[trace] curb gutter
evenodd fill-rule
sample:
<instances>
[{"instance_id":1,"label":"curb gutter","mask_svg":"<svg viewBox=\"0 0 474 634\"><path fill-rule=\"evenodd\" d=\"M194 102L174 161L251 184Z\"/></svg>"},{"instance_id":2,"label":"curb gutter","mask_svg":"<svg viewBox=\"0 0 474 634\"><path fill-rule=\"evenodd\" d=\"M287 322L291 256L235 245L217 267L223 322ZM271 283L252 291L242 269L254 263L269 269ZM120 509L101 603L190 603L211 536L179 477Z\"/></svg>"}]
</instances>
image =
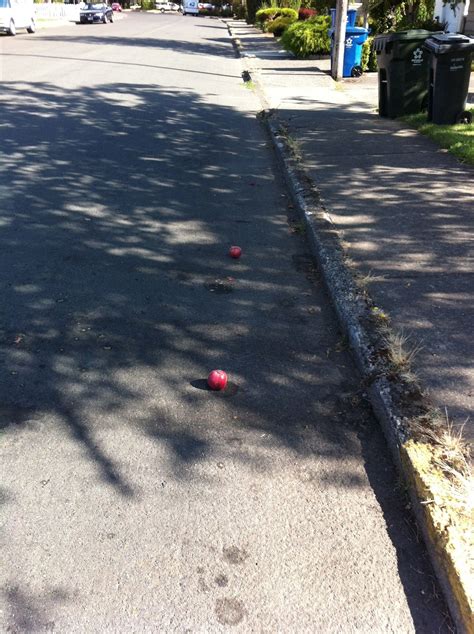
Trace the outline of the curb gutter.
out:
<instances>
[{"instance_id":1,"label":"curb gutter","mask_svg":"<svg viewBox=\"0 0 474 634\"><path fill-rule=\"evenodd\" d=\"M327 212L321 205L315 185L299 166L286 140L284 131L275 114L265 112L260 116L270 136L280 165L296 209L304 222L308 241L343 331L348 341L374 412L383 430L394 460L408 488L411 504L425 541L436 574L459 632L469 634L474 633L474 581L469 559L470 549L472 562L472 546L441 506L431 503L439 498L432 478L427 477L428 451L425 445L411 439L403 410L398 405L393 383L374 358L374 346L367 327L371 320L370 309L345 261L339 236Z\"/></svg>"},{"instance_id":2,"label":"curb gutter","mask_svg":"<svg viewBox=\"0 0 474 634\"><path fill-rule=\"evenodd\" d=\"M434 569L458 631L463 634L474 634L474 533L466 534L465 527L456 525L443 503L443 492L437 490L437 481L434 477L429 446L410 437L408 420L414 413L400 403L400 397L387 369L377 358L376 350L377 344L372 333L374 322L369 301L358 286L346 261L339 235L329 215L322 205L315 184L301 168L287 140L284 127L279 123L277 114L268 110L263 88L257 80L253 79L265 110L259 115L271 139L277 158L295 207L304 223L312 254L315 259L344 334L347 338L373 410L382 428L395 463L407 486L412 508L422 532ZM234 36L230 24L225 22L237 54L244 59L248 58L240 40ZM244 62L244 70L249 80L251 68Z\"/></svg>"}]
</instances>

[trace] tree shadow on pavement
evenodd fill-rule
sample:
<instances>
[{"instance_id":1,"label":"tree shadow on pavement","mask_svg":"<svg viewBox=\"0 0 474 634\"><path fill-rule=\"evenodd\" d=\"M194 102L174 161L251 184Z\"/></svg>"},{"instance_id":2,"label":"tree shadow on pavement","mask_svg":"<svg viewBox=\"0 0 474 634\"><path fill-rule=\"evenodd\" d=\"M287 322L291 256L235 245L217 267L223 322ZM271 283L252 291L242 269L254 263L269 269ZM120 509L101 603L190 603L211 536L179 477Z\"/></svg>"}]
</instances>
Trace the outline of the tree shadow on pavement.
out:
<instances>
[{"instance_id":1,"label":"tree shadow on pavement","mask_svg":"<svg viewBox=\"0 0 474 634\"><path fill-rule=\"evenodd\" d=\"M307 408L305 424L313 420L314 390L332 406L328 386L351 392L350 370L332 368L322 379L320 366L328 361L308 349L307 339L314 323L324 323L309 291L294 286L300 276L296 270L282 277L288 263L277 250L287 240L285 224L267 203L270 189L275 190L273 176L263 169L261 149L250 136L239 134L247 122L239 112L202 103L191 93L161 91L144 86L109 85L66 92L49 85L9 85L5 85L2 103L4 174L11 187L3 189L4 206L0 262L3 272L2 341L2 426L36 425L41 414L61 420L99 468L103 477L126 494L132 493L119 467L94 438L99 414L109 419L127 419L126 408L139 401L144 412L160 409L162 402L181 400L192 410L194 420L233 408L250 419L247 425L270 433L297 451L303 451L298 424L289 426L296 405ZM202 378L213 365L231 366L241 388L231 400L217 399L192 387L191 381ZM352 439L336 429L329 432L328 453L353 452ZM238 264L226 257L230 241L244 242L254 253ZM228 295L212 294L214 280L242 277L242 285L232 279ZM195 453L171 441L177 463ZM320 336L330 342L338 335L326 323ZM191 434L202 447L204 442L192 431L184 431L186 448ZM241 167L241 153L249 157L247 172ZM245 384L249 369L253 375L253 383ZM169 414L161 412L155 416L162 421Z\"/></svg>"},{"instance_id":2,"label":"tree shadow on pavement","mask_svg":"<svg viewBox=\"0 0 474 634\"><path fill-rule=\"evenodd\" d=\"M140 462L144 439L162 469L182 482L213 477L200 471L203 462L228 458L268 472L279 469L273 461L273 449L283 447L301 468L302 487L312 491L311 475L304 465L305 458L326 457L335 468L326 475L327 482L340 478L347 489L362 489L365 483L355 464L368 437L356 433L367 426L376 435L377 459L388 454L366 408L353 404L359 385L297 225L290 216L290 237L284 211L293 212L268 165L264 137L256 138L254 118L236 109L208 103L191 91L136 84L110 84L66 90L50 84L3 83L0 103L3 172L0 253L2 304L0 308L1 375L0 421L6 434L14 435L25 429L37 428L43 437L66 434L77 446L99 475L120 496L131 498L140 494L134 487L134 469ZM238 389L227 397L194 387L214 367L226 368ZM236 262L226 256L230 244L243 244L245 257ZM398 549L403 584L408 564ZM214 292L223 283L227 293Z\"/></svg>"},{"instance_id":3,"label":"tree shadow on pavement","mask_svg":"<svg viewBox=\"0 0 474 634\"><path fill-rule=\"evenodd\" d=\"M162 49L175 53L184 53L190 55L208 56L217 55L223 58L235 58L235 54L233 50L229 45L229 41L228 37L216 38L206 38L205 42L200 42L185 40L181 41L176 39L154 38L135 38L115 36L79 35L70 35L66 36L60 35L46 35L40 34L41 41L51 42L77 44L86 44L94 46L108 46L131 47Z\"/></svg>"},{"instance_id":4,"label":"tree shadow on pavement","mask_svg":"<svg viewBox=\"0 0 474 634\"><path fill-rule=\"evenodd\" d=\"M472 168L463 165L428 139L394 121L382 119L371 113L367 103L355 100L349 104L302 101L300 109L281 111L280 116L286 122L304 157L306 167L319 189L323 203L341 232L355 265L363 276L369 275L369 289L377 305L392 317L394 327L410 337L407 347L422 345L414 361L414 368L442 410L447 404L449 416L460 424L469 419L472 408L472 370L470 362L474 354L471 335L472 279L471 213L472 199L469 186ZM473 435L470 421L464 431L469 438Z\"/></svg>"},{"instance_id":5,"label":"tree shadow on pavement","mask_svg":"<svg viewBox=\"0 0 474 634\"><path fill-rule=\"evenodd\" d=\"M37 596L27 593L17 585L13 585L2 592L10 609L12 617L11 625L12 631L25 632L53 631L55 626L54 620L51 619L51 615L62 605L67 604L70 598L67 592L61 588L54 588Z\"/></svg>"}]
</instances>

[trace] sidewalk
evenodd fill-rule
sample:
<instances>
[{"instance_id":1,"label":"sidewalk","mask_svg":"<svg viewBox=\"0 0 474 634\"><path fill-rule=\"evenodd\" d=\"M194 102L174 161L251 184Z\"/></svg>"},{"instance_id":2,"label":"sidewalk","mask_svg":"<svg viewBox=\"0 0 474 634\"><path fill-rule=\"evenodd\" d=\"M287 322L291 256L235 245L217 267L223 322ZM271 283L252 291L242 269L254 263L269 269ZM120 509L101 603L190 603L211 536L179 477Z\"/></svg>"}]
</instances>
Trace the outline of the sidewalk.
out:
<instances>
[{"instance_id":1,"label":"sidewalk","mask_svg":"<svg viewBox=\"0 0 474 634\"><path fill-rule=\"evenodd\" d=\"M434 405L447 412L453 423L464 424L464 435L474 441L474 421L471 416L474 398L474 340L472 335L474 283L473 274L473 169L463 165L428 139L394 121L377 117L377 78L375 73L337 84L329 77L329 60L295 60L281 50L274 39L241 22L232 22L230 27L241 43L248 68L263 89L267 107L276 109L302 159L303 165L318 187L323 204L339 230L357 270L369 279L368 288L378 307L389 315L394 329L408 337L407 348L421 346L412 365Z\"/></svg>"}]
</instances>

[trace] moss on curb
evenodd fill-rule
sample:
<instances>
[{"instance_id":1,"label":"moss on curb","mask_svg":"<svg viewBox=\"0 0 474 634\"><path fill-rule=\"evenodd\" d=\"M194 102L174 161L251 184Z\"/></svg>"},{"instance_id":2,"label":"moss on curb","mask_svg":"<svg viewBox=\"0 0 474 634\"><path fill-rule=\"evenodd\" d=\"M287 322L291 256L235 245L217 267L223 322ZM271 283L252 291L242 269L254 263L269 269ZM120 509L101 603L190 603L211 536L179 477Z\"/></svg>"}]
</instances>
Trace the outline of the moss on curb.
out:
<instances>
[{"instance_id":1,"label":"moss on curb","mask_svg":"<svg viewBox=\"0 0 474 634\"><path fill-rule=\"evenodd\" d=\"M401 447L401 459L406 476L414 490L422 508L425 529L447 576L453 596L457 604L458 620L465 624L466 632L474 632L474 515L463 517L453 511L449 493L446 488L446 477L433 466L435 457L432 446L412 440L410 440Z\"/></svg>"}]
</instances>

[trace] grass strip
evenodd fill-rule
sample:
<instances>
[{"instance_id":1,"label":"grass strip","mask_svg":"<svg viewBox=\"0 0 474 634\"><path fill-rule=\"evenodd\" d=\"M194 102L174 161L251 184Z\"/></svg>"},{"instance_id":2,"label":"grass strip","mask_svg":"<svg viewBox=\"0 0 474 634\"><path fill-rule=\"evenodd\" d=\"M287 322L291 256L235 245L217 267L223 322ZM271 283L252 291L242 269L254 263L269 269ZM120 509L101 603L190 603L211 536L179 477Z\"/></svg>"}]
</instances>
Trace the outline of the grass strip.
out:
<instances>
[{"instance_id":1,"label":"grass strip","mask_svg":"<svg viewBox=\"0 0 474 634\"><path fill-rule=\"evenodd\" d=\"M458 157L463 162L467 164L474 165L474 123L469 124L439 125L427 122L425 113L421 113L402 117L403 121L423 134L429 137L439 145ZM474 121L474 109L470 110Z\"/></svg>"}]
</instances>

